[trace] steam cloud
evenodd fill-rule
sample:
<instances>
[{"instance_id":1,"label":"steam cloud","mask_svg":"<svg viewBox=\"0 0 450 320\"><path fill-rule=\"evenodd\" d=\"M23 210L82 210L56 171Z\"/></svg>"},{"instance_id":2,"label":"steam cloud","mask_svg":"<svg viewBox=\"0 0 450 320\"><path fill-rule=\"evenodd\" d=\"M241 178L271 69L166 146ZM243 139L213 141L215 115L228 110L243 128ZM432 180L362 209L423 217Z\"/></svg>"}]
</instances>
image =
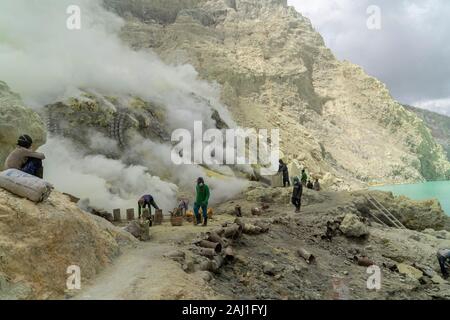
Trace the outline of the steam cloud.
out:
<instances>
[{"instance_id":1,"label":"steam cloud","mask_svg":"<svg viewBox=\"0 0 450 320\"><path fill-rule=\"evenodd\" d=\"M29 106L36 108L79 95L81 89L88 89L107 95L126 97L132 95L164 105L170 129L183 128L192 130L194 121L203 121L206 128L216 125L211 118L213 106L227 123L234 127L232 119L225 107L219 101L220 92L218 86L198 79L198 74L191 65L168 66L151 51L134 51L121 42L118 34L124 23L121 18L103 8L100 0L1 0L0 5L0 78L8 83L13 90L19 93ZM196 177L206 175L202 168L195 166L174 166L170 160L170 146L135 137L134 146L124 154L122 160L114 160L98 155L92 155L76 147L69 141L51 137L42 149L46 154L46 178L62 191L90 199L92 206L106 209L135 207L138 196L152 192L163 209L171 209L175 204L176 196L180 189L192 192ZM213 190L212 201L220 201L239 193L246 183L236 178L207 180ZM70 30L65 26L69 15L65 12L70 5L78 5L81 9L81 30ZM93 149L118 149L114 142L94 132L89 147ZM137 163L131 166L124 163Z\"/></svg>"}]
</instances>

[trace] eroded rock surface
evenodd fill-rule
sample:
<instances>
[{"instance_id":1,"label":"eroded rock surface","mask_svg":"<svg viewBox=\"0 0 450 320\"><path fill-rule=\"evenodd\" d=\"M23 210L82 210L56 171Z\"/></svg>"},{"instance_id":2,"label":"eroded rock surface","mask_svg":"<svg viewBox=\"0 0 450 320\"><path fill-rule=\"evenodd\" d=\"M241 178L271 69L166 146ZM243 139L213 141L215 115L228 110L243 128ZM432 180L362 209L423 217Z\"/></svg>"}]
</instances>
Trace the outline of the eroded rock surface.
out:
<instances>
[{"instance_id":1,"label":"eroded rock surface","mask_svg":"<svg viewBox=\"0 0 450 320\"><path fill-rule=\"evenodd\" d=\"M19 198L4 190L0 190L0 297L7 299L44 299L61 297L65 292L68 275L67 271L69 266L79 266L81 271L82 287L90 279L111 263L113 259L119 255L121 246L133 244L137 242L130 234L114 226L106 220L80 210L68 197L54 191L48 200L38 205L27 200Z\"/></svg>"},{"instance_id":2,"label":"eroded rock surface","mask_svg":"<svg viewBox=\"0 0 450 320\"><path fill-rule=\"evenodd\" d=\"M18 138L23 134L28 134L34 139L34 147L38 147L46 141L46 133L44 124L38 114L25 106L19 95L12 92L6 83L0 81L0 170L2 170L7 156L16 146Z\"/></svg>"},{"instance_id":3,"label":"eroded rock surface","mask_svg":"<svg viewBox=\"0 0 450 320\"><path fill-rule=\"evenodd\" d=\"M228 106L238 124L244 127L259 128L282 128L282 152L288 161L296 160L307 167L316 176L327 179L327 184L342 189L374 182L390 183L443 178L450 175L450 167L442 147L435 142L429 130L419 118L395 101L384 84L366 74L363 69L348 62L341 62L337 60L308 20L282 0L200 0L183 2L174 0L161 1L147 0L127 1L105 0L106 6L124 17L127 23L122 32L122 38L136 49L151 48L167 61L173 63L191 63L204 79L218 82L222 87L222 99Z\"/></svg>"}]
</instances>

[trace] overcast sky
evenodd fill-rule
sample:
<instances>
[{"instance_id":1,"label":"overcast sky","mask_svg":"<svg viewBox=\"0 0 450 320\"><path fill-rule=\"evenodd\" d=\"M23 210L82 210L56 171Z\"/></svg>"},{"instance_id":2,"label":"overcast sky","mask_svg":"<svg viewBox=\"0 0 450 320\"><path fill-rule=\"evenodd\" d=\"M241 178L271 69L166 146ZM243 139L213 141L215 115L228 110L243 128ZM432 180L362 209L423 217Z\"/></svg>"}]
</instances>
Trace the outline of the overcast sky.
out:
<instances>
[{"instance_id":1,"label":"overcast sky","mask_svg":"<svg viewBox=\"0 0 450 320\"><path fill-rule=\"evenodd\" d=\"M363 66L366 71L387 84L395 98L401 102L428 108L450 115L450 0L288 0L289 4L295 6L299 12L310 18L314 26L323 36L327 44L339 59L346 59ZM367 21L370 15L366 11L372 4L379 7L381 11L381 30L370 30L367 26Z\"/></svg>"}]
</instances>

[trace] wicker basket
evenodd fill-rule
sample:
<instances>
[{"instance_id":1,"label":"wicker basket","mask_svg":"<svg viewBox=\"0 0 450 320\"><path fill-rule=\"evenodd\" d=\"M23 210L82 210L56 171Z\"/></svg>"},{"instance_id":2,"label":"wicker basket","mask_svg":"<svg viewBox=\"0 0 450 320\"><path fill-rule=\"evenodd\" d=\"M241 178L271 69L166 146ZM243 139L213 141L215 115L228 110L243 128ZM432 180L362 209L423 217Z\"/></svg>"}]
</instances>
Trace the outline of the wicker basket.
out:
<instances>
[{"instance_id":1,"label":"wicker basket","mask_svg":"<svg viewBox=\"0 0 450 320\"><path fill-rule=\"evenodd\" d=\"M171 222L172 226L182 226L183 224L183 217L181 216L172 216L171 218Z\"/></svg>"}]
</instances>

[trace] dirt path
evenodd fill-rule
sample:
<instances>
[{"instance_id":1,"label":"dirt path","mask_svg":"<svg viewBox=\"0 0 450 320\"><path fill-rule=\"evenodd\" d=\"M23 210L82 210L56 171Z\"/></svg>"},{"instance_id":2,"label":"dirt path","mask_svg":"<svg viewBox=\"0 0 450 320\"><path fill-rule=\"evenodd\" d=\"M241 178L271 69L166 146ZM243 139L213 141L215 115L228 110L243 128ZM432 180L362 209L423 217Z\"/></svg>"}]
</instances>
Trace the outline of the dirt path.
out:
<instances>
[{"instance_id":1,"label":"dirt path","mask_svg":"<svg viewBox=\"0 0 450 320\"><path fill-rule=\"evenodd\" d=\"M290 201L290 189L259 188L248 191L241 198L226 202L214 208L219 213L208 228L198 227L188 224L181 227L172 227L168 224L151 228L151 241L139 244L136 248L126 250L114 263L83 289L75 299L247 299L372 299L428 299L438 297L448 298L449 285L436 283L429 277L421 281L396 271L391 267L401 263L411 266L417 263L431 267L437 273L434 249L442 240L410 230L401 230L379 226L372 222L368 227L370 232L369 237L358 239L347 237L337 232L324 239L327 223L346 213L355 213L360 202L358 194L345 192L337 193L327 192L317 193L306 190L304 196L304 205L300 214L295 213ZM240 221L252 224L254 220L263 220L270 224L270 232L256 235L245 234L232 245L235 257L234 263L223 266L207 283L206 272L186 273L177 262L164 257L166 253L176 250L187 251L193 240L199 233L208 231L236 218L232 214L236 205L240 205L245 217ZM367 268L355 262L354 256L371 258L382 273L382 290L370 290L367 286L368 275ZM315 255L316 261L310 265L297 254L298 248L303 248ZM263 202L269 206L260 216L252 216L251 209L260 206Z\"/></svg>"},{"instance_id":2,"label":"dirt path","mask_svg":"<svg viewBox=\"0 0 450 320\"><path fill-rule=\"evenodd\" d=\"M179 227L171 227L169 223L151 228L151 238L150 242L141 243L135 248L125 249L122 255L108 268L102 272L77 295L73 299L80 300L130 300L187 299L219 299L223 298L214 293L206 284L199 274L188 274L184 272L178 263L163 256L169 252L179 249L186 249L198 233L207 231L223 222L224 217L217 217L208 228L196 227L190 224Z\"/></svg>"}]
</instances>

